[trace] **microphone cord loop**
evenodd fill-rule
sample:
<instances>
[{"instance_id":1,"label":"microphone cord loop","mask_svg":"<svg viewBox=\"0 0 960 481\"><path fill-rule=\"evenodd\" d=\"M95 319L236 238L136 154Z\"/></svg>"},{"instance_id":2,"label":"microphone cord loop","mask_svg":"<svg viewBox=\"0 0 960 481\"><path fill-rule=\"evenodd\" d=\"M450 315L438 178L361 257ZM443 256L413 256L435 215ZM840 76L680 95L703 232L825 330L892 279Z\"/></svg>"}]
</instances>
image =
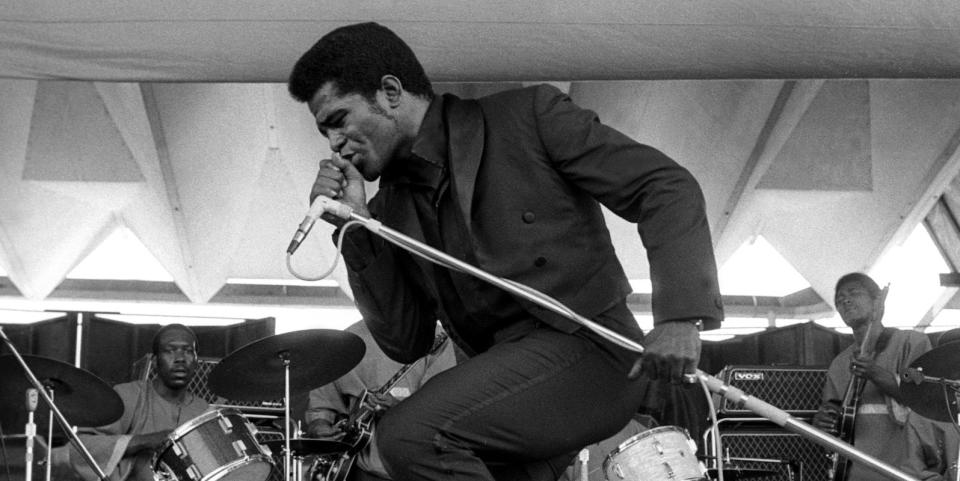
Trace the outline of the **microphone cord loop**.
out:
<instances>
[{"instance_id":1,"label":"microphone cord loop","mask_svg":"<svg viewBox=\"0 0 960 481\"><path fill-rule=\"evenodd\" d=\"M362 222L357 220L350 220L341 227L336 243L337 250L332 264L328 269L315 276L300 273L293 265L292 260L293 253L288 252L286 256L286 265L289 272L298 279L312 282L322 280L329 276L336 268L342 255L342 246L345 233L351 227L362 224Z\"/></svg>"}]
</instances>

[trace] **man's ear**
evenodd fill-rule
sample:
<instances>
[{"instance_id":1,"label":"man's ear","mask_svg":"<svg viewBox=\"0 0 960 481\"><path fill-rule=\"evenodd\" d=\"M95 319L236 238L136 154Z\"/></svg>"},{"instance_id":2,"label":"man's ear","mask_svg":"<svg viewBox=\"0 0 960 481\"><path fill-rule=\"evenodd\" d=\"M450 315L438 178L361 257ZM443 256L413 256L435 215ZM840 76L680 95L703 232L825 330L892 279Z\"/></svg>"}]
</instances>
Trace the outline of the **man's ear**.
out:
<instances>
[{"instance_id":1,"label":"man's ear","mask_svg":"<svg viewBox=\"0 0 960 481\"><path fill-rule=\"evenodd\" d=\"M384 93L389 106L394 108L398 106L404 92L402 82L396 77L392 75L384 75L381 79L381 89Z\"/></svg>"}]
</instances>

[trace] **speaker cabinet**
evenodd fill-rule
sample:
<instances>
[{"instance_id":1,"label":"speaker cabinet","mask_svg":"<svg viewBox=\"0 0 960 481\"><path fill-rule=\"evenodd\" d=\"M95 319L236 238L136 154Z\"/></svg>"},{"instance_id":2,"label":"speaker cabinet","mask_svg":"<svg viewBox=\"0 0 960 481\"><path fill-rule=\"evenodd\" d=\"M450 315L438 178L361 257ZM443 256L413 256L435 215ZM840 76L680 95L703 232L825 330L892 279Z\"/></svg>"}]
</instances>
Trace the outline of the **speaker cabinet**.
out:
<instances>
[{"instance_id":1,"label":"speaker cabinet","mask_svg":"<svg viewBox=\"0 0 960 481\"><path fill-rule=\"evenodd\" d=\"M744 468L776 471L768 475L749 478L758 481L827 481L830 463L827 450L812 441L790 432L768 421L758 421L754 420L739 422L733 419L725 419L719 425L721 445L726 457L731 458L731 463Z\"/></svg>"},{"instance_id":2,"label":"speaker cabinet","mask_svg":"<svg viewBox=\"0 0 960 481\"><path fill-rule=\"evenodd\" d=\"M729 365L716 376L726 383L798 417L811 416L817 411L821 402L822 390L826 380L826 371L825 367L791 366ZM751 412L724 398L718 409L721 416L738 417L750 417L755 415Z\"/></svg>"}]
</instances>

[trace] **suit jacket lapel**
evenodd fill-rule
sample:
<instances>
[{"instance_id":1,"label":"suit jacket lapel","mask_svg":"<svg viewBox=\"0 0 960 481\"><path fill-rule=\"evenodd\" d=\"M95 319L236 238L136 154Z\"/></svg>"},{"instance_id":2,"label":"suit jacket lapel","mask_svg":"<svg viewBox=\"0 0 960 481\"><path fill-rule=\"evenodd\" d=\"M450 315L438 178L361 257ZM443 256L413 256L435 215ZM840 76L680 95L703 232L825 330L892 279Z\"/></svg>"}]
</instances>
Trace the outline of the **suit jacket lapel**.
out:
<instances>
[{"instance_id":1,"label":"suit jacket lapel","mask_svg":"<svg viewBox=\"0 0 960 481\"><path fill-rule=\"evenodd\" d=\"M449 95L445 100L448 135L449 168L454 182L457 196L468 232L471 230L472 204L477 175L482 157L484 141L484 120L478 103L473 100L462 100Z\"/></svg>"}]
</instances>

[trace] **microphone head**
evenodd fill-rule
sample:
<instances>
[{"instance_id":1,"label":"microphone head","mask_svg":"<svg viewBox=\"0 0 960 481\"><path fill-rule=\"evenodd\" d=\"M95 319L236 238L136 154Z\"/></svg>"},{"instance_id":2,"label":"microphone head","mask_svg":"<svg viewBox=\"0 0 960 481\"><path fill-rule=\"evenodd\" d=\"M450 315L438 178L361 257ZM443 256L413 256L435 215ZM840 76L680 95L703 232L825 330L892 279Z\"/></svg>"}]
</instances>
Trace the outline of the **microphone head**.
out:
<instances>
[{"instance_id":1,"label":"microphone head","mask_svg":"<svg viewBox=\"0 0 960 481\"><path fill-rule=\"evenodd\" d=\"M29 412L33 412L36 410L38 403L38 390L34 388L28 388L26 391L26 407Z\"/></svg>"}]
</instances>

